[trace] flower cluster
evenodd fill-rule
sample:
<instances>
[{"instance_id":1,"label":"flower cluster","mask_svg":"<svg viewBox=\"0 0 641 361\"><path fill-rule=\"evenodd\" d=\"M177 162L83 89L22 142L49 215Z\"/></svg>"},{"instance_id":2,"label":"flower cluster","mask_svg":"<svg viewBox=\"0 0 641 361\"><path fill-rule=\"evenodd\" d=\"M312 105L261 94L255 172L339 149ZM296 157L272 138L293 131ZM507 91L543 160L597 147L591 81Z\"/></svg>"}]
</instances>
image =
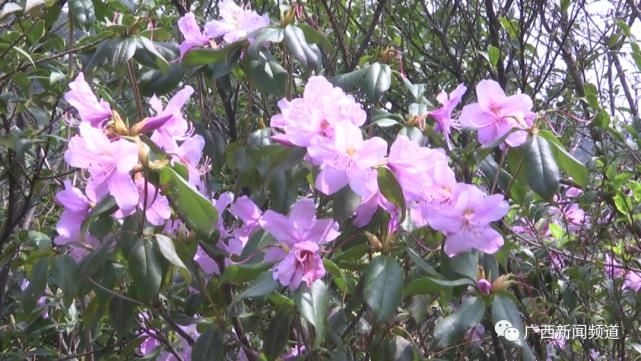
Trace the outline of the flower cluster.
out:
<instances>
[{"instance_id":1,"label":"flower cluster","mask_svg":"<svg viewBox=\"0 0 641 361\"><path fill-rule=\"evenodd\" d=\"M359 227L368 224L379 206L389 212L393 223L399 220L399 210L382 195L377 183L377 167L387 167L394 174L401 186L415 225L421 227L427 225L446 234L445 252L450 256L473 249L488 253L495 253L503 243L503 237L490 226L491 222L499 220L506 214L509 207L501 195L488 195L474 185L457 182L454 172L450 167L445 151L421 146L404 136L399 135L389 149L386 141L378 137L364 138L360 127L365 121L366 116L360 104L321 76L310 77L302 97L291 101L283 100L278 103L281 113L272 117L271 126L283 132L272 137L281 143L307 148L307 160L320 168L315 183L316 189L325 194L332 194L348 185L361 199L354 222ZM444 106L434 112L444 133L449 132L449 121L453 110L465 90L465 86L459 86L449 100L443 99Z\"/></svg>"},{"instance_id":2,"label":"flower cluster","mask_svg":"<svg viewBox=\"0 0 641 361\"><path fill-rule=\"evenodd\" d=\"M268 17L264 15L262 16L249 9L245 9L239 6L232 0L223 0L219 5L220 15L220 19L207 22L204 26L204 33L200 28L193 13L188 13L178 20L178 27L185 40L179 45L180 57L183 58L188 51L194 48L208 46L216 47L223 44L230 44L240 40L247 39L252 42L251 34L261 28L269 25L270 21ZM220 38L223 42L215 42Z\"/></svg>"}]
</instances>

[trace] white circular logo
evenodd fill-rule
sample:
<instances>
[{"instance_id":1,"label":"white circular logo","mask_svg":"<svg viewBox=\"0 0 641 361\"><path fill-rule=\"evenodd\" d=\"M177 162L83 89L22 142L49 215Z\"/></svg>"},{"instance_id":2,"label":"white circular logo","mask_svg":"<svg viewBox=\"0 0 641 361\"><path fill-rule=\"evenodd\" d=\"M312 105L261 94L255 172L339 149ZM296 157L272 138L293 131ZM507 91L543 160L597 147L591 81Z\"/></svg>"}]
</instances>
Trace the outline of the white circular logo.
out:
<instances>
[{"instance_id":1,"label":"white circular logo","mask_svg":"<svg viewBox=\"0 0 641 361\"><path fill-rule=\"evenodd\" d=\"M506 320L501 320L496 323L494 327L495 331L498 335L503 337L509 341L513 342L517 342L519 338L520 334L519 330L513 327L510 321Z\"/></svg>"}]
</instances>

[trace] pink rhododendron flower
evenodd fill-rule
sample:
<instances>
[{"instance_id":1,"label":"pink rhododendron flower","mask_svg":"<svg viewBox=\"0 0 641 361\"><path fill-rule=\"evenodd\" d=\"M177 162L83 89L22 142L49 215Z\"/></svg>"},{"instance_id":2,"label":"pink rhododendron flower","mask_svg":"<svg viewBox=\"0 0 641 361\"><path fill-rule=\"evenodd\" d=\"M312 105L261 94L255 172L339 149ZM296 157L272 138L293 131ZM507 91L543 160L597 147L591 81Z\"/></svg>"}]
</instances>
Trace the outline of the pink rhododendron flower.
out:
<instances>
[{"instance_id":1,"label":"pink rhododendron flower","mask_svg":"<svg viewBox=\"0 0 641 361\"><path fill-rule=\"evenodd\" d=\"M162 224L171 217L171 210L168 199L159 192L154 185L146 181L140 174L135 177L135 182L139 192L140 198L138 208L142 211L144 210L147 221L153 225L158 226ZM145 194L145 188L146 190L146 197Z\"/></svg>"},{"instance_id":2,"label":"pink rhododendron flower","mask_svg":"<svg viewBox=\"0 0 641 361\"><path fill-rule=\"evenodd\" d=\"M441 91L437 97L438 102L442 105L441 107L431 111L427 114L430 116L436 121L437 126L435 130L442 132L448 145L451 147L450 140L450 129L454 120L452 118L453 109L461 102L463 96L467 90L467 88L464 84L460 84L448 95L445 91ZM422 130L424 127L424 122L420 126Z\"/></svg>"},{"instance_id":3,"label":"pink rhododendron flower","mask_svg":"<svg viewBox=\"0 0 641 361\"><path fill-rule=\"evenodd\" d=\"M506 96L503 90L498 83L492 80L481 80L476 87L478 103L471 104L464 107L459 120L463 126L478 129L479 142L483 145L491 144L502 137L514 128L519 129L505 138L505 143L512 147L516 147L524 143L527 138L527 130L532 126L535 115L531 110L533 106L532 101L528 95L520 94Z\"/></svg>"},{"instance_id":4,"label":"pink rhododendron flower","mask_svg":"<svg viewBox=\"0 0 641 361\"><path fill-rule=\"evenodd\" d=\"M629 289L633 290L637 293L641 288L641 273L633 271L628 271L627 273L626 271L624 283L622 287L624 289Z\"/></svg>"},{"instance_id":5,"label":"pink rhododendron flower","mask_svg":"<svg viewBox=\"0 0 641 361\"><path fill-rule=\"evenodd\" d=\"M179 46L180 56L181 60L189 50L193 48L208 45L210 38L202 32L195 18L194 14L190 12L181 17L178 22L178 27L184 38L184 41Z\"/></svg>"},{"instance_id":6,"label":"pink rhododendron flower","mask_svg":"<svg viewBox=\"0 0 641 361\"><path fill-rule=\"evenodd\" d=\"M90 123L81 123L79 127L80 134L71 138L64 156L66 162L72 166L88 170L91 176L88 187L93 188L97 197L101 198L108 193L112 195L121 210L127 211L136 206L139 200L139 192L129 172L138 164L138 145L122 138L112 142L100 129L91 127Z\"/></svg>"},{"instance_id":7,"label":"pink rhododendron flower","mask_svg":"<svg viewBox=\"0 0 641 361\"><path fill-rule=\"evenodd\" d=\"M82 241L81 227L83 222L96 201L95 195L90 192L86 195L78 188L72 186L70 180L65 180L64 185L65 189L57 193L55 197L56 202L63 206L64 210L61 215L56 225L58 235L55 239L56 243L62 245L71 243L72 248L70 254L74 259L78 260L88 253L86 249L74 243ZM86 235L85 240L90 242L94 239L90 235Z\"/></svg>"},{"instance_id":8,"label":"pink rhododendron flower","mask_svg":"<svg viewBox=\"0 0 641 361\"><path fill-rule=\"evenodd\" d=\"M292 206L289 217L270 210L266 211L259 221L262 228L282 243L283 247L272 247L265 255L265 261L283 260L274 267L273 277L282 284L295 290L303 280L310 285L325 274L324 266L318 254L321 245L333 240L339 235L337 222L332 219L317 219L315 213L315 206L313 201L309 199L301 199Z\"/></svg>"},{"instance_id":9,"label":"pink rhododendron flower","mask_svg":"<svg viewBox=\"0 0 641 361\"><path fill-rule=\"evenodd\" d=\"M159 130L152 135L152 140L172 156L172 163L178 162L186 166L189 173L188 182L201 191L203 187L201 176L206 169L207 171L207 166L200 166L200 163L205 145L205 140L202 136L197 134L183 139L179 146L176 138L163 131Z\"/></svg>"},{"instance_id":10,"label":"pink rhododendron flower","mask_svg":"<svg viewBox=\"0 0 641 361\"><path fill-rule=\"evenodd\" d=\"M192 347L186 339L179 335L178 338L178 344L173 347L183 360L191 360ZM160 343L153 336L148 334L147 338L145 340L139 347L140 351L145 356L155 352L158 347L160 347ZM177 325L181 330L195 340L200 336L199 332L197 331L196 324L190 324L192 325L185 326ZM179 359L171 352L165 351L161 351L155 360L158 361L178 361Z\"/></svg>"},{"instance_id":11,"label":"pink rhododendron flower","mask_svg":"<svg viewBox=\"0 0 641 361\"><path fill-rule=\"evenodd\" d=\"M227 242L226 250L231 254L240 255L252 234L254 234L260 227L259 221L263 214L261 210L251 199L246 196L242 196L233 202L229 209L231 214L243 222L243 226L236 229L232 232L231 237Z\"/></svg>"},{"instance_id":12,"label":"pink rhododendron flower","mask_svg":"<svg viewBox=\"0 0 641 361\"><path fill-rule=\"evenodd\" d=\"M503 244L503 236L489 226L491 222L499 220L507 213L509 206L502 196L497 194L488 196L484 192L474 185L459 183L454 192L454 198L450 206L442 208L437 212L429 217L428 221L431 227L446 234L446 238L444 250L447 255L451 257L463 252L476 249L482 252L491 254L496 252Z\"/></svg>"},{"instance_id":13,"label":"pink rhododendron flower","mask_svg":"<svg viewBox=\"0 0 641 361\"><path fill-rule=\"evenodd\" d=\"M424 192L434 168L448 163L448 159L445 153L440 149L433 149L421 146L417 143L404 136L399 135L390 148L387 165L396 177L404 192L410 195L419 195Z\"/></svg>"},{"instance_id":14,"label":"pink rhododendron flower","mask_svg":"<svg viewBox=\"0 0 641 361\"><path fill-rule=\"evenodd\" d=\"M262 16L255 12L249 9L244 9L236 4L233 0L224 0L219 3L220 19L210 21L205 24L205 31L210 38L216 38L222 36L224 41L229 44L248 37L255 31L261 28L269 25L270 21L268 16L264 15ZM253 40L250 38L250 42Z\"/></svg>"},{"instance_id":15,"label":"pink rhododendron flower","mask_svg":"<svg viewBox=\"0 0 641 361\"><path fill-rule=\"evenodd\" d=\"M366 114L361 105L355 101L353 96L345 94L342 89L333 86L328 80L321 76L311 76L307 82L302 98L297 98L290 101L283 99L277 102L282 114L274 115L271 119L270 126L282 130L285 134L274 135L274 139L282 143L305 147L309 146L315 138L333 139L336 125L341 122L348 122L356 126L361 126L366 121Z\"/></svg>"},{"instance_id":16,"label":"pink rhododendron flower","mask_svg":"<svg viewBox=\"0 0 641 361\"><path fill-rule=\"evenodd\" d=\"M454 197L454 191L458 184L456 180L454 172L447 163L439 162L432 167L429 173L425 175L425 183L423 191L418 195L414 195L408 199L408 204L413 222L418 227L426 226L431 216L438 213L441 208L446 208L452 205Z\"/></svg>"},{"instance_id":17,"label":"pink rhododendron flower","mask_svg":"<svg viewBox=\"0 0 641 361\"><path fill-rule=\"evenodd\" d=\"M150 99L149 103L151 107L156 113L156 115L148 118L142 131L147 131L156 130L152 136L152 140L157 144L165 149L165 142L160 137L171 138L176 137L180 138L186 136L189 131L189 125L182 115L182 108L190 98L194 91L191 86L186 86L176 93L163 108L161 101L155 95Z\"/></svg>"},{"instance_id":18,"label":"pink rhododendron flower","mask_svg":"<svg viewBox=\"0 0 641 361\"><path fill-rule=\"evenodd\" d=\"M316 179L316 188L325 194L332 194L349 184L353 191L362 196L371 196L371 187L367 184L373 180L372 174L376 172L373 167L383 164L384 157L387 153L387 143L382 138L376 137L364 140L360 129L351 123L343 122L336 125L334 142L329 142L325 140L315 140L308 148L308 154L314 163L320 165L320 172Z\"/></svg>"},{"instance_id":19,"label":"pink rhododendron flower","mask_svg":"<svg viewBox=\"0 0 641 361\"><path fill-rule=\"evenodd\" d=\"M605 258L605 263L604 268L606 277L611 278L619 278L623 276L625 272L623 268L619 262L613 257L606 253Z\"/></svg>"},{"instance_id":20,"label":"pink rhododendron flower","mask_svg":"<svg viewBox=\"0 0 641 361\"><path fill-rule=\"evenodd\" d=\"M82 121L88 122L92 127L100 127L103 123L111 118L112 112L109 104L102 99L98 100L98 99L89 86L89 84L85 81L83 73L79 73L75 80L70 83L69 86L71 90L65 93L64 97L67 102L77 110Z\"/></svg>"},{"instance_id":21,"label":"pink rhododendron flower","mask_svg":"<svg viewBox=\"0 0 641 361\"><path fill-rule=\"evenodd\" d=\"M324 277L326 272L319 254L320 247L316 243L308 241L295 243L281 262L276 265L273 270L273 277L279 281L282 285L287 286L292 289L296 289L303 280L309 287L316 280Z\"/></svg>"}]
</instances>

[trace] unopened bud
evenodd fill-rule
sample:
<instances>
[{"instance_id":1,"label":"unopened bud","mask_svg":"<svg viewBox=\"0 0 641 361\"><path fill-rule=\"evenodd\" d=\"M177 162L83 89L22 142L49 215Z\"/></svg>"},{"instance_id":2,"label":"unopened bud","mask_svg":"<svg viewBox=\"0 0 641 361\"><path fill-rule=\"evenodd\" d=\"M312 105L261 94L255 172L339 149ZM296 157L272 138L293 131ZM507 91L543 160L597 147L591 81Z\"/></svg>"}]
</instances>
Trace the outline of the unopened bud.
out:
<instances>
[{"instance_id":1,"label":"unopened bud","mask_svg":"<svg viewBox=\"0 0 641 361\"><path fill-rule=\"evenodd\" d=\"M373 234L367 231L364 232L364 233L373 249L376 251L380 251L383 250L383 245L379 238Z\"/></svg>"}]
</instances>

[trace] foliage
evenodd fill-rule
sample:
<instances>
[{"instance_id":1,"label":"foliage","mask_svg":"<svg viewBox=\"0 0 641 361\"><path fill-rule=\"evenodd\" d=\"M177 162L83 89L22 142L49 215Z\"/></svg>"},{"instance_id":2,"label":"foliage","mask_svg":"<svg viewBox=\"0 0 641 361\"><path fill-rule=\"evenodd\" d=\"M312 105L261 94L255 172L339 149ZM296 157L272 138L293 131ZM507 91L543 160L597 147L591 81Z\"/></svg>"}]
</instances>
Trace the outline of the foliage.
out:
<instances>
[{"instance_id":1,"label":"foliage","mask_svg":"<svg viewBox=\"0 0 641 361\"><path fill-rule=\"evenodd\" d=\"M444 1L290 1L255 0L230 12L233 1L69 1L0 1L0 220L0 350L3 359L313 360L520 359L634 359L641 356L641 222L641 170L638 99L641 52L636 34L641 24L641 11L635 1L580 2ZM549 336L525 330L534 325L614 325L619 332L614 339ZM513 342L495 332L494 324L507 319L520 334Z\"/></svg>"}]
</instances>

